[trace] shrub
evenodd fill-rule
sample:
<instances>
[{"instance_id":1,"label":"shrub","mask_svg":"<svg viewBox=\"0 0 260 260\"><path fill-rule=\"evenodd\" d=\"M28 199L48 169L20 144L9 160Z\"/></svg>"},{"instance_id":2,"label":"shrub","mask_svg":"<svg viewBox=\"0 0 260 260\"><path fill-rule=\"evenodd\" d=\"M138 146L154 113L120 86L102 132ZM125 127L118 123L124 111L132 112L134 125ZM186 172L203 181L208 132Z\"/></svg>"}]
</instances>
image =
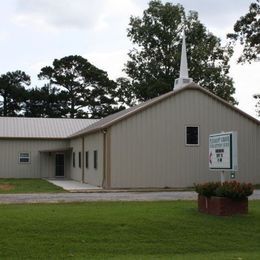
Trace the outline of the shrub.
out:
<instances>
[{"instance_id":1,"label":"shrub","mask_svg":"<svg viewBox=\"0 0 260 260\"><path fill-rule=\"evenodd\" d=\"M206 182L208 183L200 184L195 184L195 191L200 195L202 195L208 197L215 196L216 194L216 189L221 186L221 183L219 182Z\"/></svg>"},{"instance_id":2,"label":"shrub","mask_svg":"<svg viewBox=\"0 0 260 260\"><path fill-rule=\"evenodd\" d=\"M225 182L222 184L219 182L210 182L203 184L195 184L195 191L200 195L208 197L214 196L231 198L232 199L244 199L246 198L252 194L254 189L253 185L250 183L240 183L236 181L232 181L230 182Z\"/></svg>"},{"instance_id":3,"label":"shrub","mask_svg":"<svg viewBox=\"0 0 260 260\"><path fill-rule=\"evenodd\" d=\"M236 181L231 181L233 182L224 182L221 186L216 189L216 196L223 197L227 197L233 199L244 199L251 195L252 195L254 189L252 184L250 183L240 183Z\"/></svg>"}]
</instances>

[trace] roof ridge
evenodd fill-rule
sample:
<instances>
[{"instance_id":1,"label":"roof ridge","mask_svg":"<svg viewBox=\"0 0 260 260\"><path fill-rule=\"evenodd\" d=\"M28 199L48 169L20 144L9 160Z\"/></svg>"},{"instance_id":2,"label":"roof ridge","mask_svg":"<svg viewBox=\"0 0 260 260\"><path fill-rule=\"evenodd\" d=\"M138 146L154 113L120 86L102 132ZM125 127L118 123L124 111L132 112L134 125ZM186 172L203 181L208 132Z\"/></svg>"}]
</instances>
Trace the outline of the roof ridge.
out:
<instances>
[{"instance_id":1,"label":"roof ridge","mask_svg":"<svg viewBox=\"0 0 260 260\"><path fill-rule=\"evenodd\" d=\"M41 119L56 120L100 120L100 119L84 118L56 118L40 117L24 117L14 116L16 117L8 116L0 116L0 119L6 118L7 119L39 119L43 120Z\"/></svg>"},{"instance_id":2,"label":"roof ridge","mask_svg":"<svg viewBox=\"0 0 260 260\"><path fill-rule=\"evenodd\" d=\"M72 134L69 138L80 136L84 134L95 132L101 130L114 124L115 123L120 121L151 106L152 105L162 101L167 98L178 94L189 89L201 91L222 103L232 109L241 114L245 117L257 124L260 125L260 121L240 109L236 107L204 88L193 82L191 82L182 88L172 91L170 91L162 95L146 101L135 106L129 108L108 116L99 120L99 121L92 124L84 129Z\"/></svg>"}]
</instances>

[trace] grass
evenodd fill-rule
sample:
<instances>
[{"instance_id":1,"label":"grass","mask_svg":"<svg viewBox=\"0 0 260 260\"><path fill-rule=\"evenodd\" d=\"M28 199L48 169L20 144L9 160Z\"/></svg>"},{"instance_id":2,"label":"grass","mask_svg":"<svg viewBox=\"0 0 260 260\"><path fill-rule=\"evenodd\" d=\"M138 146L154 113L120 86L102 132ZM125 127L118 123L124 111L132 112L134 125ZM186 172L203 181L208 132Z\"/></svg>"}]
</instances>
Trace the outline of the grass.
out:
<instances>
[{"instance_id":1,"label":"grass","mask_svg":"<svg viewBox=\"0 0 260 260\"><path fill-rule=\"evenodd\" d=\"M256 189L260 189L260 184L255 184L254 187Z\"/></svg>"},{"instance_id":2,"label":"grass","mask_svg":"<svg viewBox=\"0 0 260 260\"><path fill-rule=\"evenodd\" d=\"M173 202L96 202L72 204L0 205L1 214L0 223L0 259L98 259L214 259L260 259L260 201L250 201L250 212L247 216L219 217L205 215L197 212L196 202L180 201Z\"/></svg>"},{"instance_id":3,"label":"grass","mask_svg":"<svg viewBox=\"0 0 260 260\"><path fill-rule=\"evenodd\" d=\"M45 180L39 179L0 179L0 194L21 193L43 193L48 192L46 193L57 192L64 192L64 190L63 189L52 184Z\"/></svg>"}]
</instances>

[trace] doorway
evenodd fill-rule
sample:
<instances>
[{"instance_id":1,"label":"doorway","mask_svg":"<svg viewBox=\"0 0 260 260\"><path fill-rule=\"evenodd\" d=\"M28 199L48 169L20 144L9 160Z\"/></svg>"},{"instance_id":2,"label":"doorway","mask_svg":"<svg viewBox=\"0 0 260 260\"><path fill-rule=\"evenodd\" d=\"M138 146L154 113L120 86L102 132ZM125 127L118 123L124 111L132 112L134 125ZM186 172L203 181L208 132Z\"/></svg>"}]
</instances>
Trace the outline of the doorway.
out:
<instances>
[{"instance_id":1,"label":"doorway","mask_svg":"<svg viewBox=\"0 0 260 260\"><path fill-rule=\"evenodd\" d=\"M55 177L64 177L64 154L58 153L60 154L56 154L56 166Z\"/></svg>"}]
</instances>

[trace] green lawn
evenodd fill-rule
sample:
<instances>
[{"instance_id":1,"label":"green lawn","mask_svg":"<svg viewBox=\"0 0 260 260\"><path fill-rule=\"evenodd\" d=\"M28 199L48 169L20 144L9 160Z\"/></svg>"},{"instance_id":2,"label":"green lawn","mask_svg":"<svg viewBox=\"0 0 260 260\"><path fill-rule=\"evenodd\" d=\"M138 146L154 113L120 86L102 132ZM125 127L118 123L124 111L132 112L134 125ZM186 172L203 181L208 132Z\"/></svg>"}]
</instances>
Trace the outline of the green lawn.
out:
<instances>
[{"instance_id":1,"label":"green lawn","mask_svg":"<svg viewBox=\"0 0 260 260\"><path fill-rule=\"evenodd\" d=\"M260 259L260 201L250 201L250 212L247 216L221 217L210 216L198 213L195 202L178 201L176 202L96 202L72 204L0 205L1 216L0 221L0 259L87 259L199 259L238 259Z\"/></svg>"},{"instance_id":2,"label":"green lawn","mask_svg":"<svg viewBox=\"0 0 260 260\"><path fill-rule=\"evenodd\" d=\"M260 189L260 184L257 184L255 185L254 186L255 189Z\"/></svg>"},{"instance_id":3,"label":"green lawn","mask_svg":"<svg viewBox=\"0 0 260 260\"><path fill-rule=\"evenodd\" d=\"M64 190L63 189L52 184L45 180L39 179L0 179L0 194L13 193L32 193L53 192L64 192Z\"/></svg>"}]
</instances>

